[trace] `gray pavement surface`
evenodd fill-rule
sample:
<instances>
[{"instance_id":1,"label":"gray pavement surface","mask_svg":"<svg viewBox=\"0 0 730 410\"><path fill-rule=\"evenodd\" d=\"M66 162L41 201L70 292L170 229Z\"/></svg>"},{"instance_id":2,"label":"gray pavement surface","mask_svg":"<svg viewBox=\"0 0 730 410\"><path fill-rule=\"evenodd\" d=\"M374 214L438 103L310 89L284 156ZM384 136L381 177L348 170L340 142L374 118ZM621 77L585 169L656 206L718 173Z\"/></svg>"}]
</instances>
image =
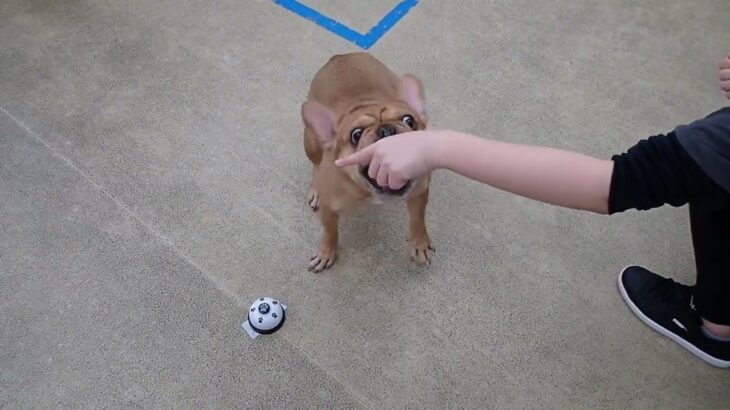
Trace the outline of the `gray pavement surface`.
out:
<instances>
[{"instance_id":1,"label":"gray pavement surface","mask_svg":"<svg viewBox=\"0 0 730 410\"><path fill-rule=\"evenodd\" d=\"M438 254L429 270L413 269L405 256L406 220L401 206L376 207L344 221L340 257L334 268L316 276L305 269L319 238L319 226L304 200L311 170L302 149L299 111L313 74L331 55L360 49L269 1L3 1L0 7L0 408L144 407L263 408L726 408L730 400L730 373L710 367L636 320L616 292L615 277L624 264L640 263L684 282L693 282L693 262L686 210L669 208L608 218L559 209L509 195L445 173L436 174L427 216ZM414 73L423 79L433 124L516 142L545 144L605 157L628 148L638 140L700 117L726 103L717 89L715 65L730 48L730 8L724 0L577 1L422 1L370 51L396 71ZM277 334L251 342L238 328L250 301L261 295L274 295L289 304L287 325ZM304 1L363 32L397 1Z\"/></svg>"}]
</instances>

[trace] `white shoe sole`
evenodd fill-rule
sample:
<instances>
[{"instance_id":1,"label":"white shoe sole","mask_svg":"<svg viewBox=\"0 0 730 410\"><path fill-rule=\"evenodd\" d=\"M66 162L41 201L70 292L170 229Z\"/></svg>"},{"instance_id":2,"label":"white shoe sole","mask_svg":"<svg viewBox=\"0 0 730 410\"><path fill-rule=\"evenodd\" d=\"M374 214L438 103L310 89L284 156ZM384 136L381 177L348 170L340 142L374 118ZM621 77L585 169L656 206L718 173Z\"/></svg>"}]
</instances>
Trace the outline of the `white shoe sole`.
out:
<instances>
[{"instance_id":1,"label":"white shoe sole","mask_svg":"<svg viewBox=\"0 0 730 410\"><path fill-rule=\"evenodd\" d=\"M619 291L626 304L639 319L654 330L674 341L681 346L709 364L721 368L730 368L730 361L721 360L711 356L704 352L674 333L666 329L642 313L640 309L631 301L623 285L622 278L625 271L629 268L636 267L632 265L624 268L618 276L618 285Z\"/></svg>"}]
</instances>

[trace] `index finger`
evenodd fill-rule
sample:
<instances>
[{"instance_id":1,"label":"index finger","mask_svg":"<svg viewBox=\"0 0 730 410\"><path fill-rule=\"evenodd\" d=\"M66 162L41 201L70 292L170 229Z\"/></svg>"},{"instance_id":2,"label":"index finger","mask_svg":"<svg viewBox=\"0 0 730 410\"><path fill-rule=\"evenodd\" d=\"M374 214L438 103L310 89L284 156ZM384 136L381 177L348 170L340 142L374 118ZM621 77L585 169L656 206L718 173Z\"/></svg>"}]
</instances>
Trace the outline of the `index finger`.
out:
<instances>
[{"instance_id":1,"label":"index finger","mask_svg":"<svg viewBox=\"0 0 730 410\"><path fill-rule=\"evenodd\" d=\"M370 146L365 148L346 157L336 160L335 163L336 166L341 167L352 165L362 165L369 164L373 157L372 146Z\"/></svg>"}]
</instances>

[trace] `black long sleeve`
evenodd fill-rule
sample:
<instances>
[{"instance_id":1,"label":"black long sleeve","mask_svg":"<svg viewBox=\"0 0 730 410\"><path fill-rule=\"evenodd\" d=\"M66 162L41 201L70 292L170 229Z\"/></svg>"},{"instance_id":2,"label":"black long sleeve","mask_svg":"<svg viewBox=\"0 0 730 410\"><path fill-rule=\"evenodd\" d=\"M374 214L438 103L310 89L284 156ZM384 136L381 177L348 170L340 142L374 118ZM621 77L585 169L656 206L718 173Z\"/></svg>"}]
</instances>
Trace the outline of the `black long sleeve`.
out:
<instances>
[{"instance_id":1,"label":"black long sleeve","mask_svg":"<svg viewBox=\"0 0 730 410\"><path fill-rule=\"evenodd\" d=\"M609 215L629 209L647 210L667 204L674 206L682 206L694 198L719 188L715 182L707 176L682 146L673 132L666 135L657 135L641 141L624 153L613 157L614 166L609 197Z\"/></svg>"}]
</instances>

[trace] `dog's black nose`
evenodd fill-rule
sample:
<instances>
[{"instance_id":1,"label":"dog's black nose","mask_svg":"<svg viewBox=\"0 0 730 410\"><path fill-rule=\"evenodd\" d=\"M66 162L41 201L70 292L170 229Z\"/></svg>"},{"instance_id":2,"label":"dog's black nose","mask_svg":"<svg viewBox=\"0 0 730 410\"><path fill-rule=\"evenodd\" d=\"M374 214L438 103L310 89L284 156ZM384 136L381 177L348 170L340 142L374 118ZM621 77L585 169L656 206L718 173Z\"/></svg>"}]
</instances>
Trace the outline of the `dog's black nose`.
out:
<instances>
[{"instance_id":1,"label":"dog's black nose","mask_svg":"<svg viewBox=\"0 0 730 410\"><path fill-rule=\"evenodd\" d=\"M382 127L378 130L378 134L380 138L383 138L388 137L397 133L397 129L395 127L388 125Z\"/></svg>"}]
</instances>

